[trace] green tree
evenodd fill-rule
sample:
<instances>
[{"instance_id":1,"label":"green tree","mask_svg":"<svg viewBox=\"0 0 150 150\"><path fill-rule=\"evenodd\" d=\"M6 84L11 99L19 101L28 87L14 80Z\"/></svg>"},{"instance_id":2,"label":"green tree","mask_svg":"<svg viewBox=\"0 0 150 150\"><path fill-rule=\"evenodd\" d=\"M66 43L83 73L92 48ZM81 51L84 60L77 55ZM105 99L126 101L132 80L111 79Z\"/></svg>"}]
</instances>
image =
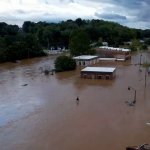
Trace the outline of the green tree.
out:
<instances>
[{"instance_id":1,"label":"green tree","mask_svg":"<svg viewBox=\"0 0 150 150\"><path fill-rule=\"evenodd\" d=\"M60 72L65 71L74 70L76 68L76 64L75 59L74 61L71 57L65 56L61 56L57 57L57 59L55 61L55 66L56 72Z\"/></svg>"},{"instance_id":2,"label":"green tree","mask_svg":"<svg viewBox=\"0 0 150 150\"><path fill-rule=\"evenodd\" d=\"M57 47L63 47L70 48L71 55L94 54L94 50L91 50L90 43L100 43L99 36L111 46L119 46L133 39L139 40L142 39L146 40L145 44L150 45L150 30L132 29L121 25L117 23L95 19L91 20L83 20L79 18L75 20L71 20L63 21L59 23L52 23L40 22L36 23L29 21L25 21L21 29L16 25L9 25L3 22L0 22L0 61L8 61L12 59L20 59L30 57L34 57L43 55L41 49L48 48L52 46ZM146 45L140 44L134 40L131 46L132 50L142 49L146 49Z\"/></svg>"},{"instance_id":3,"label":"green tree","mask_svg":"<svg viewBox=\"0 0 150 150\"><path fill-rule=\"evenodd\" d=\"M67 29L61 32L61 36L62 40L61 38L62 45L66 47L67 49L69 44L70 30Z\"/></svg>"},{"instance_id":4,"label":"green tree","mask_svg":"<svg viewBox=\"0 0 150 150\"><path fill-rule=\"evenodd\" d=\"M90 24L84 27L84 28L87 33L89 37L91 42L95 42L99 39L100 35L100 31L99 27L95 27Z\"/></svg>"},{"instance_id":5,"label":"green tree","mask_svg":"<svg viewBox=\"0 0 150 150\"><path fill-rule=\"evenodd\" d=\"M103 41L101 37L99 37L97 44L97 46L102 46L102 43Z\"/></svg>"},{"instance_id":6,"label":"green tree","mask_svg":"<svg viewBox=\"0 0 150 150\"><path fill-rule=\"evenodd\" d=\"M71 35L70 40L69 46L71 55L74 56L88 54L90 53L90 48L89 44L90 46L90 41L88 35L84 30L80 29L73 31Z\"/></svg>"},{"instance_id":7,"label":"green tree","mask_svg":"<svg viewBox=\"0 0 150 150\"><path fill-rule=\"evenodd\" d=\"M148 50L148 45L144 44L142 44L141 49L144 50Z\"/></svg>"},{"instance_id":8,"label":"green tree","mask_svg":"<svg viewBox=\"0 0 150 150\"><path fill-rule=\"evenodd\" d=\"M80 19L82 18L77 18L75 21L75 23L79 26L81 26L85 24L86 23L85 20Z\"/></svg>"},{"instance_id":9,"label":"green tree","mask_svg":"<svg viewBox=\"0 0 150 150\"><path fill-rule=\"evenodd\" d=\"M146 39L145 43L148 45L150 45L150 38Z\"/></svg>"},{"instance_id":10,"label":"green tree","mask_svg":"<svg viewBox=\"0 0 150 150\"><path fill-rule=\"evenodd\" d=\"M135 39L133 40L132 41L132 45L131 43L130 48L133 52L134 51L140 50L141 46L140 42L138 41L140 40Z\"/></svg>"},{"instance_id":11,"label":"green tree","mask_svg":"<svg viewBox=\"0 0 150 150\"><path fill-rule=\"evenodd\" d=\"M22 28L24 32L29 33L29 32L33 32L33 28L35 25L35 23L30 21L25 21L23 24Z\"/></svg>"}]
</instances>

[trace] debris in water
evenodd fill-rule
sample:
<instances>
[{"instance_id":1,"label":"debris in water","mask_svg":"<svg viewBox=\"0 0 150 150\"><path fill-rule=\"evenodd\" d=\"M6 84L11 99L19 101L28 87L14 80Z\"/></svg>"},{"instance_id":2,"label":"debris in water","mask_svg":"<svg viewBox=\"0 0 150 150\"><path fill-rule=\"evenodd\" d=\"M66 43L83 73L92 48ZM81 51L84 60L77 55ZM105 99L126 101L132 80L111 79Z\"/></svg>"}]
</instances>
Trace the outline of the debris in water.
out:
<instances>
[{"instance_id":1,"label":"debris in water","mask_svg":"<svg viewBox=\"0 0 150 150\"><path fill-rule=\"evenodd\" d=\"M76 101L77 107L79 104L79 97L77 96Z\"/></svg>"},{"instance_id":2,"label":"debris in water","mask_svg":"<svg viewBox=\"0 0 150 150\"><path fill-rule=\"evenodd\" d=\"M49 75L49 74L53 75L55 70L56 69L53 69L49 66L43 66L45 67L41 67L38 69L42 72L40 73L44 73L45 75Z\"/></svg>"},{"instance_id":3,"label":"debris in water","mask_svg":"<svg viewBox=\"0 0 150 150\"><path fill-rule=\"evenodd\" d=\"M127 101L124 102L129 106L135 106L136 101L131 102Z\"/></svg>"},{"instance_id":4,"label":"debris in water","mask_svg":"<svg viewBox=\"0 0 150 150\"><path fill-rule=\"evenodd\" d=\"M27 86L29 84L24 84L21 86Z\"/></svg>"},{"instance_id":5,"label":"debris in water","mask_svg":"<svg viewBox=\"0 0 150 150\"><path fill-rule=\"evenodd\" d=\"M136 146L126 147L126 150L150 150L150 144L142 144L144 145Z\"/></svg>"}]
</instances>

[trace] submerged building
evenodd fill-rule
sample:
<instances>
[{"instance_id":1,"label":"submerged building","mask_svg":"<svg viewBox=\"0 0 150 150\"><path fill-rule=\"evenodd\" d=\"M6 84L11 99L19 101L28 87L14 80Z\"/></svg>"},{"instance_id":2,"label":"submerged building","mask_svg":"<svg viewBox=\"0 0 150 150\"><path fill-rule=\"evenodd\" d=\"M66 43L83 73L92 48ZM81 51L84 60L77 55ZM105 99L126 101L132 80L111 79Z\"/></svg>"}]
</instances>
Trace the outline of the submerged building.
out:
<instances>
[{"instance_id":1,"label":"submerged building","mask_svg":"<svg viewBox=\"0 0 150 150\"><path fill-rule=\"evenodd\" d=\"M73 57L73 58L76 62L77 66L87 66L95 64L99 62L99 57L98 56L88 55L80 55L82 56Z\"/></svg>"},{"instance_id":2,"label":"submerged building","mask_svg":"<svg viewBox=\"0 0 150 150\"><path fill-rule=\"evenodd\" d=\"M125 61L125 60L130 59L131 59L131 50L130 49L122 48L117 48L105 46L100 46L102 47L96 48L96 51L100 54L105 56L106 57L112 57L117 59L121 59Z\"/></svg>"},{"instance_id":3,"label":"submerged building","mask_svg":"<svg viewBox=\"0 0 150 150\"><path fill-rule=\"evenodd\" d=\"M80 73L81 74L81 78L92 79L105 79L107 80L115 78L116 74L116 68L114 67L87 67L83 69L82 69Z\"/></svg>"}]
</instances>

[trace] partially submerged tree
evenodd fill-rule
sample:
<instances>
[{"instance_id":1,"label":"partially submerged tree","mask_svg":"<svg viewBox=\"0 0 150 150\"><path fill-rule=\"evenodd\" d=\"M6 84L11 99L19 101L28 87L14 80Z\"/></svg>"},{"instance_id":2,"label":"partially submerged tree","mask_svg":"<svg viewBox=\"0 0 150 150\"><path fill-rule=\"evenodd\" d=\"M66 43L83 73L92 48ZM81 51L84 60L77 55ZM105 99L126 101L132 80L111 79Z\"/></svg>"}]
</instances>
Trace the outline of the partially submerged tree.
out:
<instances>
[{"instance_id":1,"label":"partially submerged tree","mask_svg":"<svg viewBox=\"0 0 150 150\"><path fill-rule=\"evenodd\" d=\"M140 50L141 46L140 41L136 39L135 38L132 42L131 46L130 44L130 48L133 52L134 51Z\"/></svg>"},{"instance_id":2,"label":"partially submerged tree","mask_svg":"<svg viewBox=\"0 0 150 150\"><path fill-rule=\"evenodd\" d=\"M75 59L74 61L71 57L65 56L61 56L57 57L57 59L55 61L55 71L58 72L66 71L73 70L76 68L76 64Z\"/></svg>"}]
</instances>

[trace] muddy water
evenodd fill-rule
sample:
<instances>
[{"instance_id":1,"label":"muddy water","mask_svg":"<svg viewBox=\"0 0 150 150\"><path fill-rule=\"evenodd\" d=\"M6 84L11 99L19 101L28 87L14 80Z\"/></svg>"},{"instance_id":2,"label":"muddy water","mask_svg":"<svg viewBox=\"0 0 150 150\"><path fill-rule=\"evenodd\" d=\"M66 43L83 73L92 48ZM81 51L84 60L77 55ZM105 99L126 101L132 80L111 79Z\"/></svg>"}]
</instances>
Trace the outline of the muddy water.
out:
<instances>
[{"instance_id":1,"label":"muddy water","mask_svg":"<svg viewBox=\"0 0 150 150\"><path fill-rule=\"evenodd\" d=\"M145 82L145 69L141 67L142 72L139 71L139 64L138 66L140 55L136 54L132 56L132 60L124 63L120 62L100 62L98 66L117 66L116 78L112 81L99 80L81 79L79 76L80 67L75 71L60 73L46 76L42 74L39 68L48 65L53 66L54 57L47 57L25 60L17 64L7 63L0 65L0 150L104 150L108 149L117 150L125 150L125 147L131 145L139 145L145 143L150 143L150 127L145 123L150 122L150 94L149 90L150 86L150 77L147 75L147 80L146 88L144 88ZM132 101L134 97L134 90L128 91L127 87L130 85L137 90L137 102L134 107L128 106L124 101ZM150 61L150 54L143 53L142 62L149 59ZM79 103L76 102L77 95L79 98Z\"/></svg>"}]
</instances>

